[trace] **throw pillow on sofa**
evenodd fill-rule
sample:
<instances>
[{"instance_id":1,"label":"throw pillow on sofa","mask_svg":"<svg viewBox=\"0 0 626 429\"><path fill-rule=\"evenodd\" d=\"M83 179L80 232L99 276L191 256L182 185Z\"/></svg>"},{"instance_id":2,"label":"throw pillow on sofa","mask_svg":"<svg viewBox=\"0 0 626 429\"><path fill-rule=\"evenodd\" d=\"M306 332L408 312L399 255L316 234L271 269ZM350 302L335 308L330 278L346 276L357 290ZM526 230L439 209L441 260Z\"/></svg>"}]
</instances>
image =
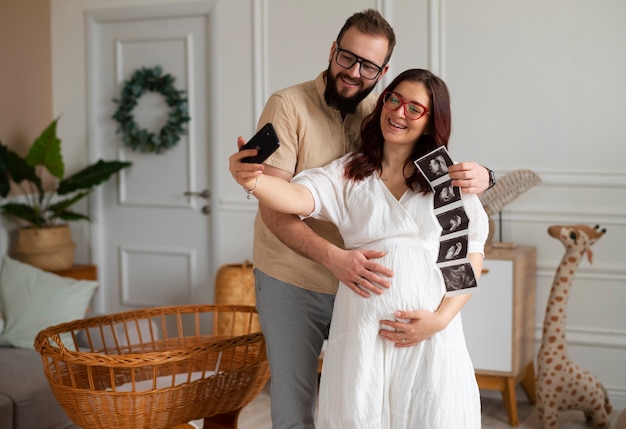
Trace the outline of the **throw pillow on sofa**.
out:
<instances>
[{"instance_id":1,"label":"throw pillow on sofa","mask_svg":"<svg viewBox=\"0 0 626 429\"><path fill-rule=\"evenodd\" d=\"M50 326L83 318L99 283L93 281L65 278L20 262L5 256L3 265L0 271L0 311L4 319L4 329L0 334L0 345L10 345L23 348L33 348L36 335L42 330Z\"/></svg>"}]
</instances>

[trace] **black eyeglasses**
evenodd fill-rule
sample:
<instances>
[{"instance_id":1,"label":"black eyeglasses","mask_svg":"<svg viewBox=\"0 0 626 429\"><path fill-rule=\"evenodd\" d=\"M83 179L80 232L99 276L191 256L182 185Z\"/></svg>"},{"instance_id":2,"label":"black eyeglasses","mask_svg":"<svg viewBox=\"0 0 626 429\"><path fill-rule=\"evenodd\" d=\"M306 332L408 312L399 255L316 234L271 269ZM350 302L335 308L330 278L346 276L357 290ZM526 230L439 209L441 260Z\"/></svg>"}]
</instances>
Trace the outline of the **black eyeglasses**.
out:
<instances>
[{"instance_id":1,"label":"black eyeglasses","mask_svg":"<svg viewBox=\"0 0 626 429\"><path fill-rule=\"evenodd\" d=\"M382 68L371 62L361 57L360 57L349 51L342 49L337 45L336 62L337 64L346 69L351 69L358 61L359 65L359 72L362 77L371 80L377 79L382 70Z\"/></svg>"},{"instance_id":2,"label":"black eyeglasses","mask_svg":"<svg viewBox=\"0 0 626 429\"><path fill-rule=\"evenodd\" d=\"M394 111L404 105L404 113L407 118L411 120L417 120L429 113L428 108L425 106L417 102L409 102L405 101L397 94L393 92L385 92L383 95L383 103L384 107L391 111Z\"/></svg>"}]
</instances>

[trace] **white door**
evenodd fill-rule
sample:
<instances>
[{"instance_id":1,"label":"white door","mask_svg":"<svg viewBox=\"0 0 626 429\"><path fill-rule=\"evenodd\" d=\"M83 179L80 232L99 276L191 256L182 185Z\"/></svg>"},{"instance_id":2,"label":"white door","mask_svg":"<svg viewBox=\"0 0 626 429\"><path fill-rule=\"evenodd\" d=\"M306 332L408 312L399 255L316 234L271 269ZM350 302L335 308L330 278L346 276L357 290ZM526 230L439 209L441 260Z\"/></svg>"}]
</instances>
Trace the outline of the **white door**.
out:
<instances>
[{"instance_id":1,"label":"white door","mask_svg":"<svg viewBox=\"0 0 626 429\"><path fill-rule=\"evenodd\" d=\"M130 17L122 10L118 13L108 11L105 16L88 16L88 73L91 140L96 142L95 150L102 158L131 161L133 165L120 173L117 180L111 180L102 187L95 221L98 249L94 259L98 265L101 284L99 308L107 312L125 311L131 308L211 302L210 289L210 215L211 205L209 175L210 158L208 93L210 77L208 71L208 20L206 15L188 16L154 16L154 10L147 7L145 17L136 7ZM191 121L187 123L187 132L174 147L159 154L138 152L123 146L112 116L118 107L111 99L119 97L123 85L139 68L160 66L164 72L173 76L176 89L187 91ZM133 111L136 123L156 134L164 124L169 110L163 96L157 93L144 93Z\"/></svg>"}]
</instances>

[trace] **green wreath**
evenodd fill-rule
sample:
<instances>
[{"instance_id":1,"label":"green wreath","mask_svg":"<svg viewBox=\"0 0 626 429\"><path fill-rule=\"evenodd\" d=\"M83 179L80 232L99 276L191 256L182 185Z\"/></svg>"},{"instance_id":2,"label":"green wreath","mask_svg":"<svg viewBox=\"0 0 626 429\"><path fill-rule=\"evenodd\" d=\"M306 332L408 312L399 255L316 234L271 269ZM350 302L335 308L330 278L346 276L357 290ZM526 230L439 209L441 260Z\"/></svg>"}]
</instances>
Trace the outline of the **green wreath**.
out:
<instances>
[{"instance_id":1,"label":"green wreath","mask_svg":"<svg viewBox=\"0 0 626 429\"><path fill-rule=\"evenodd\" d=\"M177 90L173 85L175 78L168 74L162 75L162 70L159 65L152 68L142 68L136 71L129 80L125 82L119 99L112 99L119 106L113 117L119 124L116 133L121 134L124 144L134 150L142 152L151 152L160 153L174 146L185 132L183 125L190 121L187 100L185 96L185 91ZM167 121L157 135L141 127L136 123L132 112L137 105L140 97L146 91L157 92L164 96L167 104L170 108Z\"/></svg>"}]
</instances>

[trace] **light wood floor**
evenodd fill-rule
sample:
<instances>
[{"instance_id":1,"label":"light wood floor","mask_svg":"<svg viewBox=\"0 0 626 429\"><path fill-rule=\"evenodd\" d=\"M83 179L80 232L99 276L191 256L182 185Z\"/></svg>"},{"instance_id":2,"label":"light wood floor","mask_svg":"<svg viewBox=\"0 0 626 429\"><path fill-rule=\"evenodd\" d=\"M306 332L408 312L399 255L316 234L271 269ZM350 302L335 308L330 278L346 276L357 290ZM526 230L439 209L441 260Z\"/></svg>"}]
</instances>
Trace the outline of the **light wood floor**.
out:
<instances>
[{"instance_id":1,"label":"light wood floor","mask_svg":"<svg viewBox=\"0 0 626 429\"><path fill-rule=\"evenodd\" d=\"M244 409L240 415L238 429L271 429L270 412L270 400L268 385L263 392ZM502 401L495 392L482 392L481 400L483 409L482 428L501 429L510 428ZM523 429L537 429L541 428L535 407L527 401L521 388L516 394L518 398L518 412L520 424L516 428ZM564 412L560 414L560 429L589 429L593 426L586 425L582 412ZM199 428L203 428L201 422L197 421L192 423Z\"/></svg>"}]
</instances>

